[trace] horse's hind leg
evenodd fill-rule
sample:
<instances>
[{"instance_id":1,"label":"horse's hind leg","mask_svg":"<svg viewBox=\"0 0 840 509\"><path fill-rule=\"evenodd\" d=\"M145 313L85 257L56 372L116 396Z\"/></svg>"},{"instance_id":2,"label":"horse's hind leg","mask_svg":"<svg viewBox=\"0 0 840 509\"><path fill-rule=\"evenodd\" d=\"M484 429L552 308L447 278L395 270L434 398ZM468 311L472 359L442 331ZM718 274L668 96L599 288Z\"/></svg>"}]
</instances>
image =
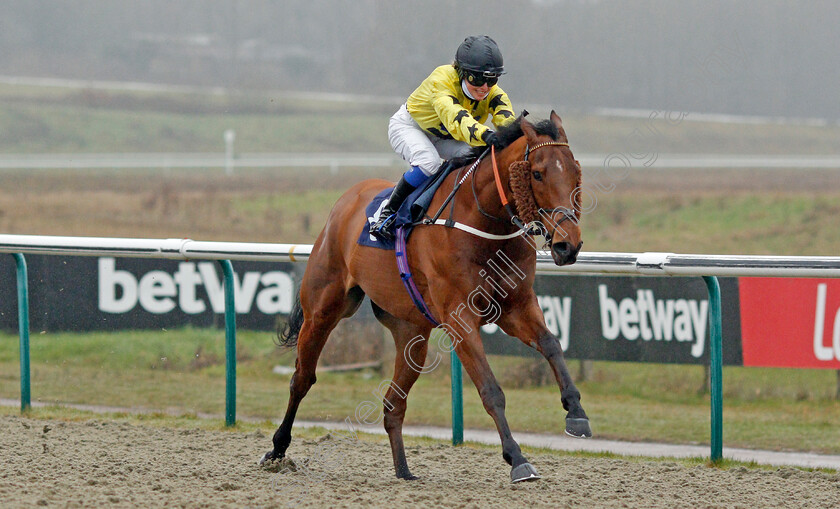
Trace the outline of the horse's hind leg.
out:
<instances>
[{"instance_id":1,"label":"horse's hind leg","mask_svg":"<svg viewBox=\"0 0 840 509\"><path fill-rule=\"evenodd\" d=\"M431 326L422 327L397 319L374 304L373 307L376 318L391 331L396 344L395 370L393 380L389 383L383 399L384 411L384 427L389 437L396 475L399 479L412 480L417 479L410 471L407 464L402 433L402 427L407 406L407 397L409 392L424 368ZM380 395L385 388L384 382L377 391Z\"/></svg>"},{"instance_id":2,"label":"horse's hind leg","mask_svg":"<svg viewBox=\"0 0 840 509\"><path fill-rule=\"evenodd\" d=\"M290 397L283 421L273 436L274 449L266 453L261 463L270 460L283 458L291 440L291 429L300 403L316 380L316 366L322 350L331 332L340 320L355 313L364 297L362 290L358 287L351 288L349 292L345 291L342 281L335 281L324 286L308 285L309 293L302 287L301 302L304 313L304 320L298 336L295 370L290 382Z\"/></svg>"}]
</instances>

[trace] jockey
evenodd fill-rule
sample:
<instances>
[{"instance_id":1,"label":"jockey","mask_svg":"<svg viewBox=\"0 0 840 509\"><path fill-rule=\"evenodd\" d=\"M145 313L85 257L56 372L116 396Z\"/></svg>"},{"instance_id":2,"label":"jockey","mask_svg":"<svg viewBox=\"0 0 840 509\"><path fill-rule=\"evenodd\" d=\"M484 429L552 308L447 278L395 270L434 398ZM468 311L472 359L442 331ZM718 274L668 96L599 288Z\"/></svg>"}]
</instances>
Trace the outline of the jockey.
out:
<instances>
[{"instance_id":1,"label":"jockey","mask_svg":"<svg viewBox=\"0 0 840 509\"><path fill-rule=\"evenodd\" d=\"M511 103L504 91L497 84L499 76L504 74L503 58L495 41L487 36L469 36L457 48L454 63L436 68L420 85L390 119L388 133L391 147L412 166L398 182L375 223L370 226L370 232L384 238L394 237L391 228L400 205L410 193L438 171L442 165L442 160L467 155L474 146L492 146L496 141L496 133L483 123L490 117L497 128L513 122L515 117Z\"/></svg>"}]
</instances>

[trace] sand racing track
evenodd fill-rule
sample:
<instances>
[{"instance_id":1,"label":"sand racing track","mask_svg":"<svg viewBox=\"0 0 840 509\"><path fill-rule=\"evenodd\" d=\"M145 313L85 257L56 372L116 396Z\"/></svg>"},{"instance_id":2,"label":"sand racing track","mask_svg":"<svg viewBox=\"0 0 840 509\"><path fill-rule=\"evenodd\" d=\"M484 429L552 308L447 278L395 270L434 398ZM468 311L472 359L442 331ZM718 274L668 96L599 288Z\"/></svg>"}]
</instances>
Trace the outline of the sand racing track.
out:
<instances>
[{"instance_id":1,"label":"sand racing track","mask_svg":"<svg viewBox=\"0 0 840 509\"><path fill-rule=\"evenodd\" d=\"M422 479L410 482L395 479L389 447L385 438L333 432L316 440L294 439L289 450L289 459L269 470L258 468L257 459L269 448L270 437L260 432L206 431L195 429L171 429L100 420L77 422L38 420L15 416L0 417L0 505L4 507L370 507L646 507L837 507L840 503L840 474L805 471L788 467L767 470L739 467L723 470L702 465L690 466L671 461L641 461L595 457L572 457L557 453L530 453L528 457L544 478L536 482L510 485L508 466L503 462L498 448L464 446L455 448L445 443L417 443L408 438L407 454L412 471Z\"/></svg>"}]
</instances>

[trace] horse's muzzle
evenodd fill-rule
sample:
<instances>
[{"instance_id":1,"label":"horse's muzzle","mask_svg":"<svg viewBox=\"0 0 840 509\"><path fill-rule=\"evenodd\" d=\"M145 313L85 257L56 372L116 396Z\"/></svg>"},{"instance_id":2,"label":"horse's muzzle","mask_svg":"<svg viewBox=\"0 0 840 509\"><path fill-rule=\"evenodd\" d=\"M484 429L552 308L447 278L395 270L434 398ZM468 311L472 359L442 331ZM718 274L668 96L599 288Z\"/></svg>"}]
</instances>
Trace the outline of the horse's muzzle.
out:
<instances>
[{"instance_id":1,"label":"horse's muzzle","mask_svg":"<svg viewBox=\"0 0 840 509\"><path fill-rule=\"evenodd\" d=\"M552 243L551 248L551 254L555 264L559 266L574 264L581 249L583 242L581 241L575 246L568 242L560 242Z\"/></svg>"}]
</instances>

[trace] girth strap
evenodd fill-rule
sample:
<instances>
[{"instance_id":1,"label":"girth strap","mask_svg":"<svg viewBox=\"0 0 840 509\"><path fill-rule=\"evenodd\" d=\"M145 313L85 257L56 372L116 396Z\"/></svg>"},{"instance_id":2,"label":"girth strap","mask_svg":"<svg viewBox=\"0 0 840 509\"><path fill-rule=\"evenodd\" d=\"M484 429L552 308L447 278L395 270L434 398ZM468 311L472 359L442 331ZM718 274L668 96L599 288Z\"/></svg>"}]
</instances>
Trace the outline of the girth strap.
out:
<instances>
[{"instance_id":1,"label":"girth strap","mask_svg":"<svg viewBox=\"0 0 840 509\"><path fill-rule=\"evenodd\" d=\"M518 237L529 233L525 230L518 230L510 234L503 235L491 234L462 223L449 220L439 219L433 222L430 220L419 224L436 225L442 225L460 230L485 239L494 240L506 240Z\"/></svg>"},{"instance_id":2,"label":"girth strap","mask_svg":"<svg viewBox=\"0 0 840 509\"><path fill-rule=\"evenodd\" d=\"M431 311L428 307L415 283L411 273L407 258L406 241L406 232L403 226L396 228L395 250L398 268L401 279L408 293L418 310L435 326L441 325L433 316Z\"/></svg>"}]
</instances>

